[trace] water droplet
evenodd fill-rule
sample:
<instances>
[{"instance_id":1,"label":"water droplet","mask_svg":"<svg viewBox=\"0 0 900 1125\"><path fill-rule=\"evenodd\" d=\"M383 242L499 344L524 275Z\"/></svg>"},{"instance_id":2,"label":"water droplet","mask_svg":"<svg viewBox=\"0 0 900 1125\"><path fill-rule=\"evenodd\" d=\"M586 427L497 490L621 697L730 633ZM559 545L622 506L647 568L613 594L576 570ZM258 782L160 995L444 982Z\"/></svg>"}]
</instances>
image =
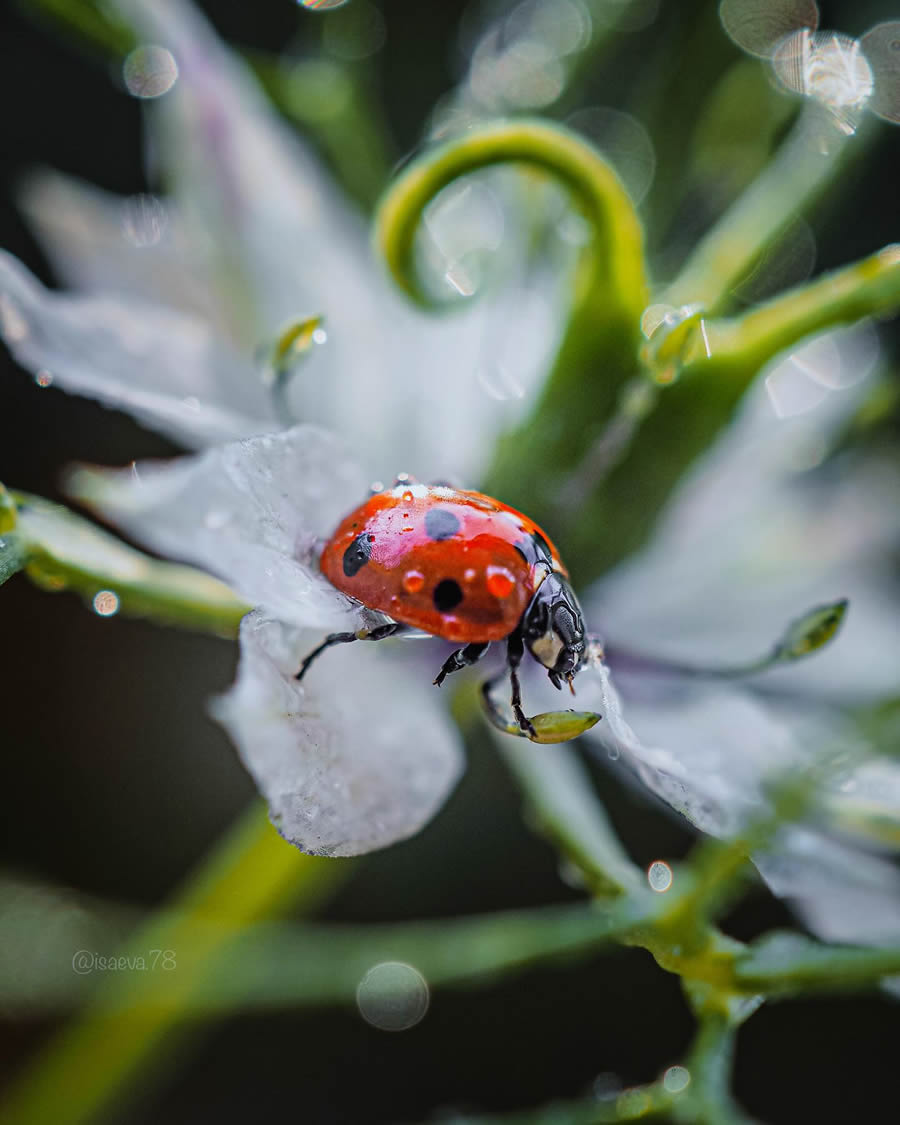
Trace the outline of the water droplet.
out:
<instances>
[{"instance_id":1,"label":"water droplet","mask_svg":"<svg viewBox=\"0 0 900 1125\"><path fill-rule=\"evenodd\" d=\"M317 327L312 334L312 341L318 345L321 345L327 342L328 336L327 331L321 327Z\"/></svg>"},{"instance_id":2,"label":"water droplet","mask_svg":"<svg viewBox=\"0 0 900 1125\"><path fill-rule=\"evenodd\" d=\"M488 592L494 597L500 599L507 598L513 591L515 587L515 576L504 567L490 565L487 569L487 584Z\"/></svg>"},{"instance_id":3,"label":"water droplet","mask_svg":"<svg viewBox=\"0 0 900 1125\"><path fill-rule=\"evenodd\" d=\"M668 1068L665 1072L662 1080L664 1089L670 1093L678 1093L684 1090L689 1084L691 1080L691 1076L689 1071L685 1066L676 1065Z\"/></svg>"},{"instance_id":4,"label":"water droplet","mask_svg":"<svg viewBox=\"0 0 900 1125\"><path fill-rule=\"evenodd\" d=\"M325 11L339 8L348 2L348 0L297 0L305 8L312 11Z\"/></svg>"},{"instance_id":5,"label":"water droplet","mask_svg":"<svg viewBox=\"0 0 900 1125\"><path fill-rule=\"evenodd\" d=\"M373 494L377 494L383 491L385 487L383 481L379 480L374 480L370 486L370 490Z\"/></svg>"},{"instance_id":6,"label":"water droplet","mask_svg":"<svg viewBox=\"0 0 900 1125\"><path fill-rule=\"evenodd\" d=\"M172 53L164 47L155 45L143 45L134 49L127 57L123 65L123 77L127 88L132 95L144 99L151 99L159 97L168 92L176 82L178 75L178 66Z\"/></svg>"},{"instance_id":7,"label":"water droplet","mask_svg":"<svg viewBox=\"0 0 900 1125\"><path fill-rule=\"evenodd\" d=\"M412 492L407 490L403 493L401 498L406 505L412 502L414 497Z\"/></svg>"},{"instance_id":8,"label":"water droplet","mask_svg":"<svg viewBox=\"0 0 900 1125\"><path fill-rule=\"evenodd\" d=\"M813 32L805 28L779 42L772 56L773 67L779 80L789 89L818 101L830 111L838 128L848 136L856 131L861 113L874 90L874 76L859 41L843 34L831 32Z\"/></svg>"},{"instance_id":9,"label":"water droplet","mask_svg":"<svg viewBox=\"0 0 900 1125\"><path fill-rule=\"evenodd\" d=\"M372 1026L385 1031L403 1031L415 1026L425 1017L429 1004L429 990L424 978L413 966L400 962L385 962L375 966L366 973L357 989L357 1005L362 1018Z\"/></svg>"},{"instance_id":10,"label":"water droplet","mask_svg":"<svg viewBox=\"0 0 900 1125\"><path fill-rule=\"evenodd\" d=\"M465 570L463 577L466 584L470 584L476 580L477 576L477 572L474 568L469 568Z\"/></svg>"},{"instance_id":11,"label":"water droplet","mask_svg":"<svg viewBox=\"0 0 900 1125\"><path fill-rule=\"evenodd\" d=\"M41 388L46 388L52 385L53 381L53 376L49 371L41 369L43 370L38 371L34 378L36 385Z\"/></svg>"},{"instance_id":12,"label":"water droplet","mask_svg":"<svg viewBox=\"0 0 900 1125\"><path fill-rule=\"evenodd\" d=\"M110 590L101 590L93 597L93 608L96 613L101 616L106 617L114 615L119 610L119 599L116 593Z\"/></svg>"},{"instance_id":13,"label":"water droplet","mask_svg":"<svg viewBox=\"0 0 900 1125\"><path fill-rule=\"evenodd\" d=\"M471 297L476 291L477 283L463 267L460 263L456 263L445 271L444 278L448 283L460 296Z\"/></svg>"},{"instance_id":14,"label":"water droplet","mask_svg":"<svg viewBox=\"0 0 900 1125\"><path fill-rule=\"evenodd\" d=\"M669 865L663 861L654 861L649 867L647 871L647 877L651 889L659 893L665 892L669 890L673 881L673 874Z\"/></svg>"},{"instance_id":15,"label":"water droplet","mask_svg":"<svg viewBox=\"0 0 900 1125\"><path fill-rule=\"evenodd\" d=\"M405 573L402 580L402 586L407 593L413 594L418 592L424 587L425 577L421 572L414 570L410 570Z\"/></svg>"},{"instance_id":16,"label":"water droplet","mask_svg":"<svg viewBox=\"0 0 900 1125\"><path fill-rule=\"evenodd\" d=\"M607 746L607 757L612 761L617 761L620 757L620 751L617 745L612 744Z\"/></svg>"}]
</instances>

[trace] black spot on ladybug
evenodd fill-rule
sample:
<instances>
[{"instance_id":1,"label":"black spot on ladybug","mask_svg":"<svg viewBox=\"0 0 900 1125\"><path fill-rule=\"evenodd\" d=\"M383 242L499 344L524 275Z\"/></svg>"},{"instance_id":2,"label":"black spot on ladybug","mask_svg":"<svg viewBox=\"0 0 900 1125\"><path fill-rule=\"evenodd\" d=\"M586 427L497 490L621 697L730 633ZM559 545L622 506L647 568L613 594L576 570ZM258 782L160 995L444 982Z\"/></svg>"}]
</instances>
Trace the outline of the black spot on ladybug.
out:
<instances>
[{"instance_id":1,"label":"black spot on ladybug","mask_svg":"<svg viewBox=\"0 0 900 1125\"><path fill-rule=\"evenodd\" d=\"M433 594L434 605L439 612L444 613L448 612L455 608L463 600L463 591L457 582L452 579L443 579L435 588Z\"/></svg>"},{"instance_id":2,"label":"black spot on ladybug","mask_svg":"<svg viewBox=\"0 0 900 1125\"><path fill-rule=\"evenodd\" d=\"M355 538L345 550L343 556L343 571L348 578L356 575L360 569L368 563L371 553L371 542L368 535L362 534Z\"/></svg>"},{"instance_id":3,"label":"black spot on ladybug","mask_svg":"<svg viewBox=\"0 0 900 1125\"><path fill-rule=\"evenodd\" d=\"M453 512L444 508L434 508L427 512L425 518L425 529L427 534L431 539L439 541L447 539L455 535L460 530L460 522Z\"/></svg>"}]
</instances>

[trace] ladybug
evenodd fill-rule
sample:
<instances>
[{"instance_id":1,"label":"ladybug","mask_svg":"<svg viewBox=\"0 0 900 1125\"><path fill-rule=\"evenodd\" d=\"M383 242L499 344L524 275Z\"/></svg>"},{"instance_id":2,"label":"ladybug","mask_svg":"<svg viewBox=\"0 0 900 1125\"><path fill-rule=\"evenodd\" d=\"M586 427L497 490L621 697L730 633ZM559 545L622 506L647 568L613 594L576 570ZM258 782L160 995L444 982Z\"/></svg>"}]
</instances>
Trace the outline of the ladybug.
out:
<instances>
[{"instance_id":1,"label":"ladybug","mask_svg":"<svg viewBox=\"0 0 900 1125\"><path fill-rule=\"evenodd\" d=\"M523 732L534 734L534 728L523 712L517 670L527 648L557 688L571 683L584 658L586 641L582 612L556 548L532 519L485 494L438 485L424 486L401 474L392 488L377 491L342 521L323 548L319 568L332 585L362 605L390 617L391 621L374 629L331 634L305 658L296 677L301 680L314 659L329 646L360 640L379 640L413 628L461 645L444 663L433 682L439 686L448 675L480 660L492 642L505 640L515 719Z\"/></svg>"}]
</instances>

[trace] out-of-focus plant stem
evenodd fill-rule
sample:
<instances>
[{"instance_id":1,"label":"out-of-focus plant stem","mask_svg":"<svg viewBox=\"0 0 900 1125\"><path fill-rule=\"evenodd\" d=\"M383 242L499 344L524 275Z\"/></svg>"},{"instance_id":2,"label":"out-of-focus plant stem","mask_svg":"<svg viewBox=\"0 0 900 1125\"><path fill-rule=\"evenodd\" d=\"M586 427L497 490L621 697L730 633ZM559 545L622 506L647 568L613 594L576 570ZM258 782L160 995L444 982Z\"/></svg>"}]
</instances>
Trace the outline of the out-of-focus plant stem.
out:
<instances>
[{"instance_id":1,"label":"out-of-focus plant stem","mask_svg":"<svg viewBox=\"0 0 900 1125\"><path fill-rule=\"evenodd\" d=\"M200 988L238 927L289 908L312 908L352 867L348 862L318 859L301 854L278 837L261 804L255 803L201 866L167 911L150 919L130 940L124 953L146 957L150 950L172 950L177 964L167 979L167 1004L155 1003L153 973L108 973L81 1015L42 1050L0 1106L0 1122L16 1125L72 1125L92 1121L116 1103L133 1077L163 1063L183 1040L181 1017L195 989ZM178 963L181 939L190 951L190 964ZM197 942L198 926L203 926L204 942Z\"/></svg>"},{"instance_id":2,"label":"out-of-focus plant stem","mask_svg":"<svg viewBox=\"0 0 900 1125\"><path fill-rule=\"evenodd\" d=\"M16 522L4 537L0 561L15 547L18 566L37 584L52 592L72 590L90 601L101 591L109 591L117 598L116 611L150 618L161 624L177 625L226 637L236 637L241 618L250 610L225 584L195 568L157 560L129 546L64 507L27 493L5 493L15 508L6 514Z\"/></svg>"},{"instance_id":3,"label":"out-of-focus plant stem","mask_svg":"<svg viewBox=\"0 0 900 1125\"><path fill-rule=\"evenodd\" d=\"M846 137L834 126L820 106L812 105L803 113L773 160L697 245L677 277L658 299L676 307L696 302L712 313L729 298L731 288L744 276L766 248L777 238L796 215L803 212L836 177L848 152L859 151L865 136Z\"/></svg>"}]
</instances>

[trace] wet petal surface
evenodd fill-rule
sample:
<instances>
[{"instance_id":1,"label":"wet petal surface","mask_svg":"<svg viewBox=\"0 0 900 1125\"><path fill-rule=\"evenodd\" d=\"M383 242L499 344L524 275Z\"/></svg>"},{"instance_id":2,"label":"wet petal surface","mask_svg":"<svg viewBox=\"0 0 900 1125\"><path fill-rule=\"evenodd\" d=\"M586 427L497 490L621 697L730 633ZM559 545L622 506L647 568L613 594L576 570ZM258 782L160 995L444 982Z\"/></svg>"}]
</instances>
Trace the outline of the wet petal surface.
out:
<instances>
[{"instance_id":1,"label":"wet petal surface","mask_svg":"<svg viewBox=\"0 0 900 1125\"><path fill-rule=\"evenodd\" d=\"M333 856L352 856L387 846L414 834L437 812L458 779L464 761L457 734L426 674L383 646L399 649L404 641L342 645L326 652L299 685L292 677L303 655L322 638L313 632L292 629L254 613L242 624L240 669L235 687L214 704L214 714L235 741L243 760L269 804L272 821L285 838L305 852Z\"/></svg>"},{"instance_id":2,"label":"wet petal surface","mask_svg":"<svg viewBox=\"0 0 900 1125\"><path fill-rule=\"evenodd\" d=\"M268 399L255 372L238 357L206 322L159 306L109 296L73 296L46 290L14 257L0 252L0 331L17 361L45 384L97 398L106 405L127 411L143 424L160 431L187 446L202 446L272 429Z\"/></svg>"},{"instance_id":3,"label":"wet petal surface","mask_svg":"<svg viewBox=\"0 0 900 1125\"><path fill-rule=\"evenodd\" d=\"M316 537L328 536L343 516L365 498L364 478L335 437L314 427L299 426L279 434L250 439L166 463L142 463L127 471L78 470L70 477L70 491L137 540L167 556L194 563L223 578L242 597L284 621L324 628L353 628L349 601L322 578L313 557Z\"/></svg>"}]
</instances>

